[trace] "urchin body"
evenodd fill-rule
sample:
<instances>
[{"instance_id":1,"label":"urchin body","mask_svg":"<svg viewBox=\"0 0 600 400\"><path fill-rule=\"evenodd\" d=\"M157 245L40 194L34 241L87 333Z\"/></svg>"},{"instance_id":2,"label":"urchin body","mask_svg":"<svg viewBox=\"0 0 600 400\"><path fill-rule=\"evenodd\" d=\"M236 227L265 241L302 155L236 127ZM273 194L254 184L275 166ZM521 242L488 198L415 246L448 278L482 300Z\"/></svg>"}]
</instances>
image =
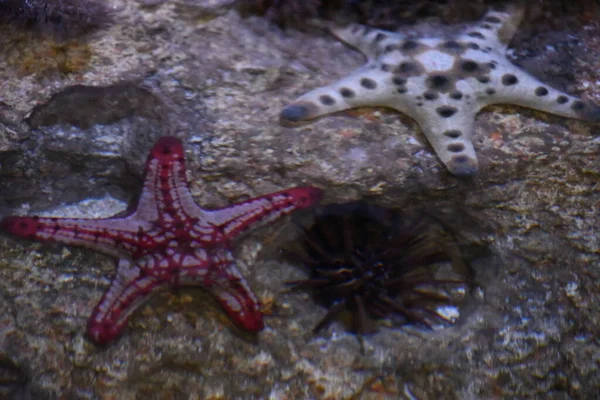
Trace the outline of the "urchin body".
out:
<instances>
[{"instance_id":1,"label":"urchin body","mask_svg":"<svg viewBox=\"0 0 600 400\"><path fill-rule=\"evenodd\" d=\"M292 253L299 255L309 275L308 279L288 282L294 289L307 289L312 292L316 301L329 310L312 331L317 332L345 313L350 315L351 331L362 334L375 332L374 320L386 318L396 322L417 324L430 329L434 324L448 321L435 309L439 305L449 305L452 301L444 290L445 285L464 285L466 281L450 281L436 278L436 262L457 262L457 248L448 235L436 221L425 216L408 216L401 212L358 202L343 204L332 204L319 210L314 222L309 228L303 228L300 250Z\"/></svg>"}]
</instances>

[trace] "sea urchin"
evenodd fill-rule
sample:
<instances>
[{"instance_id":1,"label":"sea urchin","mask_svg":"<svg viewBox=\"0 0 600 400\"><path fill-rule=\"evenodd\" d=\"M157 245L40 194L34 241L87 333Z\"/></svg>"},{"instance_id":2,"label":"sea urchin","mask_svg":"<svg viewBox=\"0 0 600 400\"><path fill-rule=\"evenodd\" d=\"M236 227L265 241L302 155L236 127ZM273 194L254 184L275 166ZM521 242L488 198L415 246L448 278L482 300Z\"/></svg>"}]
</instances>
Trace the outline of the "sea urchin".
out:
<instances>
[{"instance_id":1,"label":"sea urchin","mask_svg":"<svg viewBox=\"0 0 600 400\"><path fill-rule=\"evenodd\" d=\"M451 322L439 312L438 307L451 304L452 300L447 291L449 287L466 286L471 276L459 279L441 279L435 274L441 262L449 262L456 273L470 275L470 269L464 262L455 239L438 219L424 213L414 215L358 202L325 206L317 211L313 225L306 229L297 223L303 233L290 252L301 259L310 275L309 279L287 282L293 289L310 289L318 302L329 309L326 315L312 330L317 332L342 315L350 316L350 330L359 334L372 333L375 329L373 320L386 318L397 324L416 324L430 329L437 324Z\"/></svg>"}]
</instances>

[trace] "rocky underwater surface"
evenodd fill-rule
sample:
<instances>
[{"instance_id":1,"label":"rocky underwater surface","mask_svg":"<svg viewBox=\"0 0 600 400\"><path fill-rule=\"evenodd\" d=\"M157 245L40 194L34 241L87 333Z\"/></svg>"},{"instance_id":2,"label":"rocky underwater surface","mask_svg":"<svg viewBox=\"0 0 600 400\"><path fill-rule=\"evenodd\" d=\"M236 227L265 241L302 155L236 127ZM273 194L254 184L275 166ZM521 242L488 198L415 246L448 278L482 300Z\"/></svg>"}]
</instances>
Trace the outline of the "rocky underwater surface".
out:
<instances>
[{"instance_id":1,"label":"rocky underwater surface","mask_svg":"<svg viewBox=\"0 0 600 400\"><path fill-rule=\"evenodd\" d=\"M290 290L285 282L307 280L307 270L281 251L303 231L284 219L246 235L232 246L239 271L262 304L265 327L258 335L239 330L208 292L199 287L164 291L139 307L118 339L99 347L86 336L86 322L116 273L115 258L78 247L23 240L5 233L0 236L0 399L381 399L596 398L600 383L600 124L570 119L508 104L487 107L476 115L472 140L479 162L477 174L469 178L452 176L437 156L416 122L408 116L386 108L363 108L337 113L297 126L281 126L279 113L299 96L337 81L364 65L364 56L339 41L323 28L336 13L311 0L312 10L296 3L213 0L132 1L110 0L89 14L75 2L28 2L35 10L19 11L12 1L0 5L0 151L0 217L11 215L101 218L123 212L142 190L145 161L152 146L164 135L182 139L191 194L198 205L211 210L294 186L315 186L324 190L323 205L361 200L373 205L432 215L464 245L475 284L463 293L449 324L428 328L415 323L400 328L385 320L359 340L342 316L313 334L312 330L328 311L308 290ZM508 47L507 59L551 87L600 105L600 25L595 2L583 1L585 13L555 6L540 14L529 10ZM436 2L420 1L398 13L388 3L361 1L357 20L383 29L438 36L474 24L497 1L441 6ZM470 243L486 250L471 255ZM40 12L42 3L57 6Z\"/></svg>"}]
</instances>

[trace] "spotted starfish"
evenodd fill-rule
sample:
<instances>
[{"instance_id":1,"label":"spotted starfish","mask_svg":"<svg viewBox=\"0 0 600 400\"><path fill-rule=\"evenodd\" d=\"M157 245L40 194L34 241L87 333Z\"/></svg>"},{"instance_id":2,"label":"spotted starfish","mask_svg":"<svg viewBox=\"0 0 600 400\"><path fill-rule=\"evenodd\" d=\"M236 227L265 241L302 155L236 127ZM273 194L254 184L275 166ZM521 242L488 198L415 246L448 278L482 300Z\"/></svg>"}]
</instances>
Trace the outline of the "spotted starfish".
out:
<instances>
[{"instance_id":1,"label":"spotted starfish","mask_svg":"<svg viewBox=\"0 0 600 400\"><path fill-rule=\"evenodd\" d=\"M366 106L383 106L395 109L414 118L442 161L453 174L467 176L477 173L478 163L472 142L472 136L475 116L483 107L493 104L515 104L570 118L600 121L600 107L592 103L583 101L546 85L509 61L505 55L508 43L516 31L523 16L522 8L510 6L506 12L489 11L481 21L459 34L440 37L417 38L354 24L343 28L333 28L332 33L341 40L361 51L367 58L366 65L335 83L312 91L300 97L281 112L280 119L285 126L350 108Z\"/></svg>"},{"instance_id":2,"label":"spotted starfish","mask_svg":"<svg viewBox=\"0 0 600 400\"><path fill-rule=\"evenodd\" d=\"M83 246L118 258L117 272L110 286L92 313L88 323L87 334L95 342L103 344L113 340L119 335L134 310L150 295L160 289L199 285L209 290L236 324L249 331L256 332L264 327L258 300L238 270L230 249L231 241L253 226L272 221L297 209L308 207L320 201L322 190L311 187L297 187L258 197L217 210L205 210L195 203L189 190L184 161L184 150L180 141L173 137L163 137L155 144L147 159L143 189L136 208L125 215L118 215L103 219L83 219L6 216L0 223L0 228L20 237Z\"/></svg>"}]
</instances>

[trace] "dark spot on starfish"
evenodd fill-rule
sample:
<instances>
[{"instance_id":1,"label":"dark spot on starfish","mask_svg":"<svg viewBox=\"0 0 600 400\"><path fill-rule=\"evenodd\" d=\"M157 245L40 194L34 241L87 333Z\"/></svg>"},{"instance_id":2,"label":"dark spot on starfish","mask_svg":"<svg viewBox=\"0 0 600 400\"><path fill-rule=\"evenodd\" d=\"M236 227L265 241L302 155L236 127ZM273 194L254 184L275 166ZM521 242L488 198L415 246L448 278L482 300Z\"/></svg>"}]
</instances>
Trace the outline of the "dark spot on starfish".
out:
<instances>
[{"instance_id":1,"label":"dark spot on starfish","mask_svg":"<svg viewBox=\"0 0 600 400\"><path fill-rule=\"evenodd\" d=\"M472 60L463 60L461 64L461 69L465 72L472 73L478 70L480 68L479 67L478 63Z\"/></svg>"},{"instance_id":2,"label":"dark spot on starfish","mask_svg":"<svg viewBox=\"0 0 600 400\"><path fill-rule=\"evenodd\" d=\"M309 106L313 109L314 105L310 105L306 104L293 104L283 109L280 115L280 117L283 121L296 122L309 118L310 114Z\"/></svg>"},{"instance_id":3,"label":"dark spot on starfish","mask_svg":"<svg viewBox=\"0 0 600 400\"><path fill-rule=\"evenodd\" d=\"M401 86L397 88L397 92L402 94L407 92L408 90L406 86Z\"/></svg>"},{"instance_id":4,"label":"dark spot on starfish","mask_svg":"<svg viewBox=\"0 0 600 400\"><path fill-rule=\"evenodd\" d=\"M386 45L384 49L384 52L387 53L394 51L399 50L399 49L398 45L394 44L388 44L390 45Z\"/></svg>"},{"instance_id":5,"label":"dark spot on starfish","mask_svg":"<svg viewBox=\"0 0 600 400\"><path fill-rule=\"evenodd\" d=\"M321 95L319 98L320 102L324 105L328 105L329 106L335 104L335 99L332 97L328 95Z\"/></svg>"},{"instance_id":6,"label":"dark spot on starfish","mask_svg":"<svg viewBox=\"0 0 600 400\"><path fill-rule=\"evenodd\" d=\"M340 93L343 97L347 98L351 98L355 96L355 94L353 90L344 87L340 89Z\"/></svg>"},{"instance_id":7,"label":"dark spot on starfish","mask_svg":"<svg viewBox=\"0 0 600 400\"><path fill-rule=\"evenodd\" d=\"M428 91L423 94L423 97L427 100L434 100L438 98L438 93L434 92L432 92Z\"/></svg>"},{"instance_id":8,"label":"dark spot on starfish","mask_svg":"<svg viewBox=\"0 0 600 400\"><path fill-rule=\"evenodd\" d=\"M422 44L414 40L405 40L400 47L400 49L404 52L408 54L413 54L421 50L423 46L422 45Z\"/></svg>"},{"instance_id":9,"label":"dark spot on starfish","mask_svg":"<svg viewBox=\"0 0 600 400\"><path fill-rule=\"evenodd\" d=\"M441 44L440 48L449 51L453 53L457 53L462 51L463 49L462 45L458 42L454 40L449 40Z\"/></svg>"},{"instance_id":10,"label":"dark spot on starfish","mask_svg":"<svg viewBox=\"0 0 600 400\"><path fill-rule=\"evenodd\" d=\"M487 65L490 69L494 69L496 68L496 64L492 62L488 62L490 63L487 63Z\"/></svg>"},{"instance_id":11,"label":"dark spot on starfish","mask_svg":"<svg viewBox=\"0 0 600 400\"><path fill-rule=\"evenodd\" d=\"M461 143L452 143L447 146L447 149L451 152L455 153L462 152L464 149L465 148L463 144Z\"/></svg>"},{"instance_id":12,"label":"dark spot on starfish","mask_svg":"<svg viewBox=\"0 0 600 400\"><path fill-rule=\"evenodd\" d=\"M470 37L481 39L485 39L485 36L481 33L477 31L471 31L473 32L469 32L467 35Z\"/></svg>"},{"instance_id":13,"label":"dark spot on starfish","mask_svg":"<svg viewBox=\"0 0 600 400\"><path fill-rule=\"evenodd\" d=\"M402 45L402 50L412 50L418 47L419 47L419 43L413 40L406 40Z\"/></svg>"},{"instance_id":14,"label":"dark spot on starfish","mask_svg":"<svg viewBox=\"0 0 600 400\"><path fill-rule=\"evenodd\" d=\"M416 100L421 100L424 98L421 96L416 96L416 98L415 96Z\"/></svg>"},{"instance_id":15,"label":"dark spot on starfish","mask_svg":"<svg viewBox=\"0 0 600 400\"><path fill-rule=\"evenodd\" d=\"M490 80L489 76L481 76L476 79L481 83L489 83L490 81Z\"/></svg>"},{"instance_id":16,"label":"dark spot on starfish","mask_svg":"<svg viewBox=\"0 0 600 400\"><path fill-rule=\"evenodd\" d=\"M486 46L484 50L485 53L488 53L492 51L492 47L488 46Z\"/></svg>"},{"instance_id":17,"label":"dark spot on starfish","mask_svg":"<svg viewBox=\"0 0 600 400\"><path fill-rule=\"evenodd\" d=\"M443 133L446 136L454 139L460 137L462 134L462 132L458 130L448 130Z\"/></svg>"},{"instance_id":18,"label":"dark spot on starfish","mask_svg":"<svg viewBox=\"0 0 600 400\"><path fill-rule=\"evenodd\" d=\"M362 29L362 26L358 25L354 25L351 30L352 35L353 34L357 34L360 29Z\"/></svg>"},{"instance_id":19,"label":"dark spot on starfish","mask_svg":"<svg viewBox=\"0 0 600 400\"><path fill-rule=\"evenodd\" d=\"M417 106L423 106L423 103L421 102L417 102Z\"/></svg>"},{"instance_id":20,"label":"dark spot on starfish","mask_svg":"<svg viewBox=\"0 0 600 400\"><path fill-rule=\"evenodd\" d=\"M364 31L363 32L363 36L366 36L374 29L370 27L365 27Z\"/></svg>"},{"instance_id":21,"label":"dark spot on starfish","mask_svg":"<svg viewBox=\"0 0 600 400\"><path fill-rule=\"evenodd\" d=\"M502 22L501 21L499 18L493 16L489 16L489 17L484 18L484 21L490 23L498 24Z\"/></svg>"},{"instance_id":22,"label":"dark spot on starfish","mask_svg":"<svg viewBox=\"0 0 600 400\"><path fill-rule=\"evenodd\" d=\"M484 29L488 29L489 30L493 28L491 25L487 24L483 23L485 24L483 24L480 26Z\"/></svg>"},{"instance_id":23,"label":"dark spot on starfish","mask_svg":"<svg viewBox=\"0 0 600 400\"><path fill-rule=\"evenodd\" d=\"M468 43L469 48L473 49L474 50L479 50L480 48L480 47L477 43L471 42Z\"/></svg>"},{"instance_id":24,"label":"dark spot on starfish","mask_svg":"<svg viewBox=\"0 0 600 400\"><path fill-rule=\"evenodd\" d=\"M380 32L379 34L378 32L374 39L375 44L376 43L381 41L388 37L384 34Z\"/></svg>"},{"instance_id":25,"label":"dark spot on starfish","mask_svg":"<svg viewBox=\"0 0 600 400\"><path fill-rule=\"evenodd\" d=\"M569 101L568 97L563 95L559 95L556 100L558 104L564 104L568 102Z\"/></svg>"},{"instance_id":26,"label":"dark spot on starfish","mask_svg":"<svg viewBox=\"0 0 600 400\"><path fill-rule=\"evenodd\" d=\"M491 88L486 88L486 94L491 95L495 94L496 93L495 89Z\"/></svg>"},{"instance_id":27,"label":"dark spot on starfish","mask_svg":"<svg viewBox=\"0 0 600 400\"><path fill-rule=\"evenodd\" d=\"M576 102L575 100L571 106L571 108L575 111L579 111L583 110L586 106L582 101L576 100Z\"/></svg>"},{"instance_id":28,"label":"dark spot on starfish","mask_svg":"<svg viewBox=\"0 0 600 400\"><path fill-rule=\"evenodd\" d=\"M377 87L377 83L372 79L368 78L362 78L360 81L360 85L365 88L368 89L374 89Z\"/></svg>"},{"instance_id":29,"label":"dark spot on starfish","mask_svg":"<svg viewBox=\"0 0 600 400\"><path fill-rule=\"evenodd\" d=\"M417 64L418 63L410 62L403 62L398 65L394 71L394 73L397 73L406 76L417 76L422 74L423 70L424 69Z\"/></svg>"},{"instance_id":30,"label":"dark spot on starfish","mask_svg":"<svg viewBox=\"0 0 600 400\"><path fill-rule=\"evenodd\" d=\"M471 159L465 155L456 155L448 162L447 166L451 173L459 177L469 177L473 175L477 172L477 166L476 161Z\"/></svg>"},{"instance_id":31,"label":"dark spot on starfish","mask_svg":"<svg viewBox=\"0 0 600 400\"><path fill-rule=\"evenodd\" d=\"M394 76L392 80L392 82L396 85L402 85L406 84L407 80L406 78L397 76Z\"/></svg>"},{"instance_id":32,"label":"dark spot on starfish","mask_svg":"<svg viewBox=\"0 0 600 400\"><path fill-rule=\"evenodd\" d=\"M463 96L462 92L458 91L455 91L450 94L450 97L455 100L461 100Z\"/></svg>"},{"instance_id":33,"label":"dark spot on starfish","mask_svg":"<svg viewBox=\"0 0 600 400\"><path fill-rule=\"evenodd\" d=\"M441 106L437 108L436 107L436 111L441 117L445 118L448 118L454 115L458 110L457 108L450 106Z\"/></svg>"},{"instance_id":34,"label":"dark spot on starfish","mask_svg":"<svg viewBox=\"0 0 600 400\"><path fill-rule=\"evenodd\" d=\"M548 89L542 86L535 88L535 94L538 96L546 96L548 93Z\"/></svg>"},{"instance_id":35,"label":"dark spot on starfish","mask_svg":"<svg viewBox=\"0 0 600 400\"><path fill-rule=\"evenodd\" d=\"M392 65L386 63L382 63L380 69L385 72L390 72L392 69Z\"/></svg>"},{"instance_id":36,"label":"dark spot on starfish","mask_svg":"<svg viewBox=\"0 0 600 400\"><path fill-rule=\"evenodd\" d=\"M502 76L502 84L506 86L510 86L515 84L518 83L518 79L515 75L511 74L506 74Z\"/></svg>"},{"instance_id":37,"label":"dark spot on starfish","mask_svg":"<svg viewBox=\"0 0 600 400\"><path fill-rule=\"evenodd\" d=\"M426 79L427 86L431 89L437 90L443 92L449 90L451 85L451 80L447 76L441 75L433 75Z\"/></svg>"}]
</instances>

